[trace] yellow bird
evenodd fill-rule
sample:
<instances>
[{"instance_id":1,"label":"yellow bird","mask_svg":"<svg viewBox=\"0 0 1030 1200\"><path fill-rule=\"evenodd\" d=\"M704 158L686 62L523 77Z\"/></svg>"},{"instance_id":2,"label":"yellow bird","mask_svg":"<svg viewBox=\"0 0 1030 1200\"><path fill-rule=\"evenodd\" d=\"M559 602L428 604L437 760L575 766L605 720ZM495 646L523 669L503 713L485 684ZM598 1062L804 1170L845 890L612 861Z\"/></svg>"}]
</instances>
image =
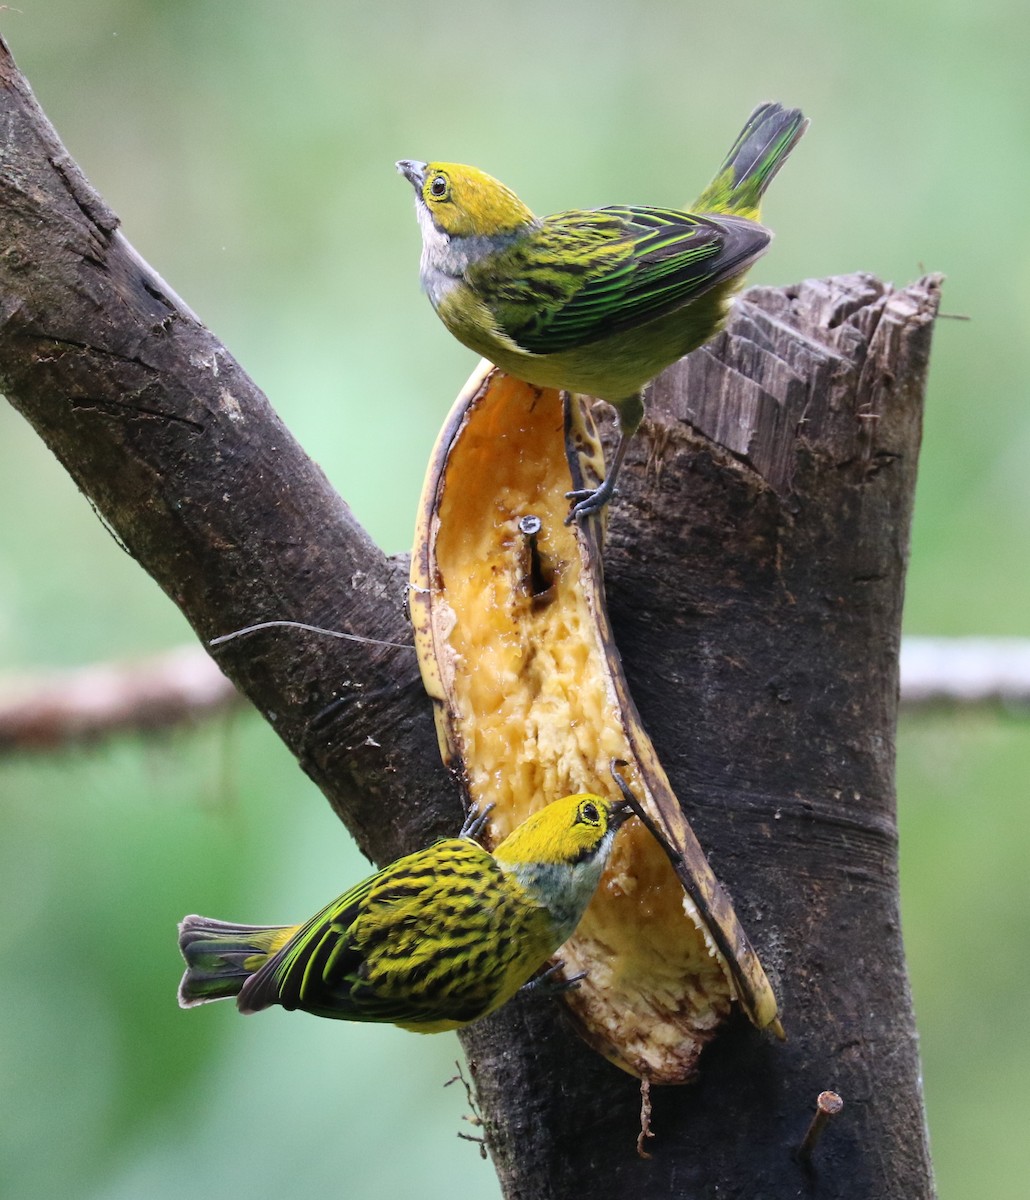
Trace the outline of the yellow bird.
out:
<instances>
[{"instance_id":1,"label":"yellow bird","mask_svg":"<svg viewBox=\"0 0 1030 1200\"><path fill-rule=\"evenodd\" d=\"M554 801L522 823L490 853L476 841L488 814L469 819L458 836L399 859L349 890L300 926L244 926L188 915L180 925L179 944L187 966L178 992L183 1008L235 996L239 1010L250 1014L275 1004L345 1021L390 1022L425 1034L461 1027L495 1010L525 985L572 934L595 891L621 823L632 813L627 804L584 793Z\"/></svg>"},{"instance_id":2,"label":"yellow bird","mask_svg":"<svg viewBox=\"0 0 1030 1200\"><path fill-rule=\"evenodd\" d=\"M569 520L598 511L611 498L629 440L644 416L642 389L657 373L719 332L746 271L767 248L772 234L758 222L761 195L808 126L801 112L769 102L754 110L717 174L689 212L649 207L619 206L538 217L506 186L474 167L451 163L402 160L396 166L415 188L417 214L422 234L421 283L439 317L457 339L513 376L536 385L585 393L609 401L619 413L620 439L606 480L596 489L568 493L575 502Z\"/></svg>"}]
</instances>

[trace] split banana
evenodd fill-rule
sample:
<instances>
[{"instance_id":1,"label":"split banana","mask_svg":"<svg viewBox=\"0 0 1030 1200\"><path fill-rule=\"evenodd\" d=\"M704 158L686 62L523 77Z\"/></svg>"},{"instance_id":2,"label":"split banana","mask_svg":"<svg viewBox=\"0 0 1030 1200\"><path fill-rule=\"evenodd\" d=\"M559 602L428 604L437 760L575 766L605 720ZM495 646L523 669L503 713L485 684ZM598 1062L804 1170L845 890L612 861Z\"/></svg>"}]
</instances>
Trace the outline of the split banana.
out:
<instances>
[{"instance_id":1,"label":"split banana","mask_svg":"<svg viewBox=\"0 0 1030 1200\"><path fill-rule=\"evenodd\" d=\"M421 499L412 561L410 606L423 681L433 701L443 759L460 776L471 804L491 807L489 837L494 845L548 799L586 790L610 794L617 768L641 816L620 831L606 875L576 933L560 952L566 972L586 977L564 996L586 1040L617 1065L652 1084L683 1083L694 1075L699 1054L737 999L755 1025L782 1034L771 984L673 794L629 694L607 615L601 560L601 519L567 525L569 480L574 488L595 486L604 475L603 452L585 400L518 381L484 363L472 377L451 412L433 453Z\"/></svg>"}]
</instances>

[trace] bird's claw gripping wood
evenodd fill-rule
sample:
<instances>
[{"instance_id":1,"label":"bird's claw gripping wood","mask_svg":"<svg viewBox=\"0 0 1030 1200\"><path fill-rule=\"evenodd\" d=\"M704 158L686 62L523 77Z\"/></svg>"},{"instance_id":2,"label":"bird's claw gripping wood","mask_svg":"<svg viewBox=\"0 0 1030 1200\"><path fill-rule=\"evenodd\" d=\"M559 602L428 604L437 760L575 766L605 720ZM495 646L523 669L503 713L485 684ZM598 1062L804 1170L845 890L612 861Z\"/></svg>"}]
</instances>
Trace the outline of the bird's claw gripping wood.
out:
<instances>
[{"instance_id":1,"label":"bird's claw gripping wood","mask_svg":"<svg viewBox=\"0 0 1030 1200\"><path fill-rule=\"evenodd\" d=\"M694 1074L698 1055L737 999L756 1026L778 1030L777 1003L767 978L677 802L631 701L607 617L600 554L601 519L565 524L569 473L575 489L593 490L605 474L601 449L584 401L519 381L483 363L460 396L439 439L424 487L412 560L411 612L423 681L434 703L443 757L462 780L472 805L494 804L486 831L488 845L501 838L551 796L583 790L610 796L618 790L611 771L614 761L625 796L661 837L661 846L641 821L630 821L618 834L607 871L585 916L560 955L571 973L586 975L564 998L586 1039L620 1067L655 1083L682 1083Z\"/></svg>"},{"instance_id":2,"label":"bird's claw gripping wood","mask_svg":"<svg viewBox=\"0 0 1030 1200\"><path fill-rule=\"evenodd\" d=\"M480 835L487 823L491 812L494 806L489 804L480 809L474 806L469 809L459 833L459 837L464 837L476 841L480 841Z\"/></svg>"},{"instance_id":3,"label":"bird's claw gripping wood","mask_svg":"<svg viewBox=\"0 0 1030 1200\"><path fill-rule=\"evenodd\" d=\"M565 493L565 498L574 502L571 509L564 522L567 526L578 520L583 520L601 511L610 501L616 493L615 483L618 471L614 463L603 482L595 488L583 488L571 490ZM624 438L620 443L620 451L625 444Z\"/></svg>"},{"instance_id":4,"label":"bird's claw gripping wood","mask_svg":"<svg viewBox=\"0 0 1030 1200\"><path fill-rule=\"evenodd\" d=\"M567 526L577 520L583 520L592 515L601 511L612 499L617 491L616 484L631 438L642 418L643 409L641 400L639 412L631 429L620 418L620 432L615 452L604 479L595 487L582 487L565 492L565 498L575 502L564 522Z\"/></svg>"},{"instance_id":5,"label":"bird's claw gripping wood","mask_svg":"<svg viewBox=\"0 0 1030 1200\"><path fill-rule=\"evenodd\" d=\"M586 978L586 972L581 972L569 977L563 977L564 965L562 959L555 959L540 973L523 985L523 992L532 992L538 995L551 996L558 996L578 987L582 980Z\"/></svg>"}]
</instances>

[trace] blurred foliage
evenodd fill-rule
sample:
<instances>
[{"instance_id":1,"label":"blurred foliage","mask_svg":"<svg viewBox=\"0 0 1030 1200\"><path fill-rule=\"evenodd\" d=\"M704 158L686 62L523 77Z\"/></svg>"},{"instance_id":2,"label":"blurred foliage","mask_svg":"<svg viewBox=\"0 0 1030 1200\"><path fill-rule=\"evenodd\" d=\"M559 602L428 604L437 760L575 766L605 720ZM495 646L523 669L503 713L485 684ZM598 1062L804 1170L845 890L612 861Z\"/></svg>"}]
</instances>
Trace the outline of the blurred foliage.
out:
<instances>
[{"instance_id":1,"label":"blurred foliage","mask_svg":"<svg viewBox=\"0 0 1030 1200\"><path fill-rule=\"evenodd\" d=\"M391 165L402 156L473 161L511 184L538 212L621 201L684 203L706 182L753 103L771 97L802 106L814 123L765 205L778 240L751 278L770 283L861 269L904 283L926 268L946 272L945 310L973 320L940 322L936 335L908 590L907 625L912 632L1030 634L1030 423L1026 288L1030 235L1009 213L1028 183L1030 104L1025 3L879 0L861 6L633 0L459 4L322 0L291 6L269 0L26 0L0 15L0 27L68 148L117 212L129 239L226 341L385 549L404 549L430 444L473 359L441 330L417 286L418 239L409 190ZM265 727L249 716L189 735L0 765L0 884L5 982L0 1011L0 1194L20 1200L218 1194L496 1196L496 1180L472 1147L456 1140L465 1097L439 1088L451 1074L457 1042L268 1013L244 1022L226 1005L185 1014L176 1009L174 921L191 909L260 922L308 912L364 870L343 829ZM940 1196L1023 1197L1028 1166L1025 919L1028 891L1024 829L1030 729L1013 718L951 715L908 722L898 745L903 899ZM0 668L84 662L174 645L189 634L182 619L111 539L17 414L0 408Z\"/></svg>"}]
</instances>

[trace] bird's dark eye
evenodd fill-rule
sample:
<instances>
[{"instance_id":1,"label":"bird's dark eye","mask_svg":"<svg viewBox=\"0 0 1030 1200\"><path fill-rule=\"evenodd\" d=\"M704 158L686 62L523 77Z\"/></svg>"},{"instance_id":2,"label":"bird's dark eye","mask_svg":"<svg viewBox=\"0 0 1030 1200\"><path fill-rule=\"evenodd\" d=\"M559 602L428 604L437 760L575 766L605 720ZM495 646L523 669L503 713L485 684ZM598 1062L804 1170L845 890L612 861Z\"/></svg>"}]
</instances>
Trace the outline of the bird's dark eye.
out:
<instances>
[{"instance_id":1,"label":"bird's dark eye","mask_svg":"<svg viewBox=\"0 0 1030 1200\"><path fill-rule=\"evenodd\" d=\"M580 810L580 816L584 823L591 824L599 824L600 820L600 816L597 808L595 804L588 802L583 805Z\"/></svg>"},{"instance_id":2,"label":"bird's dark eye","mask_svg":"<svg viewBox=\"0 0 1030 1200\"><path fill-rule=\"evenodd\" d=\"M431 180L429 186L429 191L432 197L438 199L444 198L447 194L449 189L446 177L442 175L436 175Z\"/></svg>"}]
</instances>

